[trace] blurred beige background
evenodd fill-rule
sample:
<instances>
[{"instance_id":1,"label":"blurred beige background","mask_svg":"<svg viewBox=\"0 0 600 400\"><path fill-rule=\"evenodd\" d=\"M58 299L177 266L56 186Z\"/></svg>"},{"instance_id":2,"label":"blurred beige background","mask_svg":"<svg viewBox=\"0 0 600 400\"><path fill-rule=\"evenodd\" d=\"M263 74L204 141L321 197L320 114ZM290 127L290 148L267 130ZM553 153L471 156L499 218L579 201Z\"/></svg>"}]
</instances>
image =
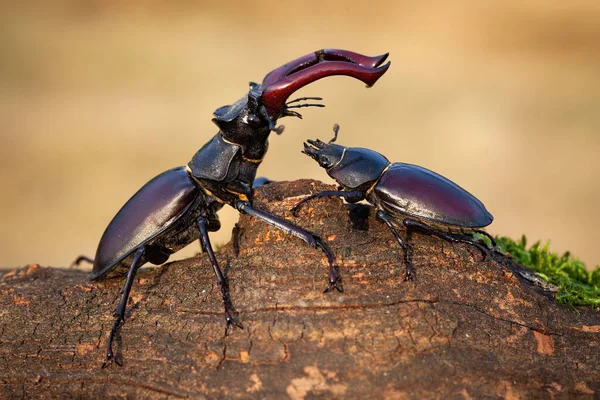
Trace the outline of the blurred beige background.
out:
<instances>
[{"instance_id":1,"label":"blurred beige background","mask_svg":"<svg viewBox=\"0 0 600 400\"><path fill-rule=\"evenodd\" d=\"M244 95L249 80L260 81L267 72L294 58L324 47L343 48L371 55L390 52L391 68L375 87L366 91L361 82L341 77L322 80L296 94L324 96L327 109L305 109L304 120L281 119L287 131L271 137L270 150L258 173L278 181L312 177L331 182L315 162L300 153L304 138L330 138L333 122L341 124L340 143L374 148L392 160L420 164L447 176L477 196L496 217L488 231L517 238L524 232L532 240L551 240L554 251L570 250L591 266L600 263L596 234L600 188L600 2L506 1L502 2L302 1L152 2L52 1L46 5L24 2L0 5L0 171L2 179L0 247L0 269L32 263L66 267L79 253L92 256L105 227L124 202L148 180L166 169L183 164L218 130L210 121L213 110ZM225 227L213 237L213 244L228 242L237 214L229 209L220 213ZM200 249L195 243L178 256L190 255Z\"/></svg>"}]
</instances>

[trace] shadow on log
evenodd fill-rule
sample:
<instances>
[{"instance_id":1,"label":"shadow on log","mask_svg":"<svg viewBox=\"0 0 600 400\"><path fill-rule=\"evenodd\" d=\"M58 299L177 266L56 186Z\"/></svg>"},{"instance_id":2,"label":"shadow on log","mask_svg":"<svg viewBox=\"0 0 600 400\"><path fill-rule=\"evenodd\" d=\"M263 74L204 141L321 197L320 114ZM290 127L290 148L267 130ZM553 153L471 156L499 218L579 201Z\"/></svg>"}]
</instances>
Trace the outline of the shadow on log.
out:
<instances>
[{"instance_id":1,"label":"shadow on log","mask_svg":"<svg viewBox=\"0 0 600 400\"><path fill-rule=\"evenodd\" d=\"M269 184L256 191L255 206L285 217L321 236L335 253L345 292L322 293L327 284L327 263L321 251L243 215L233 241L220 248L216 255L228 278L231 300L245 329L231 329L226 336L221 297L206 254L140 272L134 284L127 319L116 342L117 354L124 366L101 369L107 340L123 279L89 283L85 272L31 266L0 275L0 397L166 398L207 397L307 398L542 397L600 396L600 314L588 309L574 310L557 304L549 295L519 277L519 266L500 254L482 261L481 252L469 245L448 243L438 238L415 234L413 238L416 281L405 282L401 250L386 227L374 219L373 211L360 205L352 211L338 199L319 199L308 204L295 219L288 210L304 195L331 187L307 180Z\"/></svg>"}]
</instances>

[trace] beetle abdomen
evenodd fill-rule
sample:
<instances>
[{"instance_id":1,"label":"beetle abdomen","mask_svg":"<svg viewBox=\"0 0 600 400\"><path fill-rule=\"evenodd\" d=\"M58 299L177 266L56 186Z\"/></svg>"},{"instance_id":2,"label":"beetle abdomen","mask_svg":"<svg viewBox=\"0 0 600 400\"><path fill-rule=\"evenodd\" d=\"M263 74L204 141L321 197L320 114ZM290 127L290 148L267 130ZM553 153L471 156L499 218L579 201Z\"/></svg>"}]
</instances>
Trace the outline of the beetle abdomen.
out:
<instances>
[{"instance_id":1,"label":"beetle abdomen","mask_svg":"<svg viewBox=\"0 0 600 400\"><path fill-rule=\"evenodd\" d=\"M487 226L493 221L493 217L486 209L482 202L465 190L450 180L434 172L419 166L401 163L394 163L382 176L375 188L372 196L374 203L389 213L406 215L433 221L444 224L462 227L475 228Z\"/></svg>"},{"instance_id":2,"label":"beetle abdomen","mask_svg":"<svg viewBox=\"0 0 600 400\"><path fill-rule=\"evenodd\" d=\"M200 192L189 176L185 167L179 167L167 171L155 177L140 189L121 209L113 219L106 229L100 241L97 251L91 276L92 280L100 277L120 263L138 248L169 228L188 210Z\"/></svg>"}]
</instances>

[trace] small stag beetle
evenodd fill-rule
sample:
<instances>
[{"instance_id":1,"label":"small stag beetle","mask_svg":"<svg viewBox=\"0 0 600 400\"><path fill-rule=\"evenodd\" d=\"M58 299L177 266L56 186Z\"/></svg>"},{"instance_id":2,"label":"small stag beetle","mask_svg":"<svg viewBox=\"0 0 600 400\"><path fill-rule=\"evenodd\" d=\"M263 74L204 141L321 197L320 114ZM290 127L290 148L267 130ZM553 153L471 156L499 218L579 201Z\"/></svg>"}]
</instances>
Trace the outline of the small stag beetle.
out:
<instances>
[{"instance_id":1,"label":"small stag beetle","mask_svg":"<svg viewBox=\"0 0 600 400\"><path fill-rule=\"evenodd\" d=\"M327 144L319 140L307 140L303 152L317 161L340 186L337 191L328 191L312 194L295 205L292 210L295 216L300 207L313 198L338 196L350 203L366 200L377 208L376 217L387 225L404 251L404 261L406 268L406 279L410 281L413 277L410 246L408 242L412 231L416 230L437 236L447 241L468 243L480 249L485 257L488 250L467 234L478 233L489 238L495 247L494 239L487 233L479 229L488 225L493 221L493 217L479 200L455 183L434 172L419 166L402 163L390 163L386 157L372 150L361 148L350 148L335 144L339 128L337 123L334 127L334 137ZM406 228L407 234L404 240L396 229L398 221Z\"/></svg>"},{"instance_id":2,"label":"small stag beetle","mask_svg":"<svg viewBox=\"0 0 600 400\"><path fill-rule=\"evenodd\" d=\"M125 319L125 310L136 272L144 263L161 264L167 261L169 256L198 238L209 257L222 292L227 328L231 323L241 327L232 317L227 294L227 285L212 249L208 233L221 228L217 212L226 204L303 240L311 246L320 248L329 259L329 288L337 287L337 278L333 265L333 255L319 238L283 219L252 207L252 186L259 166L269 146L267 140L271 130L281 134L283 126L275 127L277 119L287 116L302 116L292 108L324 105L298 102L306 100L322 100L317 97L306 97L286 102L289 96L299 89L319 79L334 75L346 75L360 80L370 87L388 70L390 63L383 64L388 55L369 57L349 51L327 49L308 54L278 68L266 75L262 84L250 83L250 92L232 105L217 108L212 120L219 128L219 132L196 153L188 164L162 173L147 183L124 205L107 227L100 241L93 264L91 281L110 274L126 274L126 280L109 337L104 367L115 361L112 346L116 334Z\"/></svg>"}]
</instances>

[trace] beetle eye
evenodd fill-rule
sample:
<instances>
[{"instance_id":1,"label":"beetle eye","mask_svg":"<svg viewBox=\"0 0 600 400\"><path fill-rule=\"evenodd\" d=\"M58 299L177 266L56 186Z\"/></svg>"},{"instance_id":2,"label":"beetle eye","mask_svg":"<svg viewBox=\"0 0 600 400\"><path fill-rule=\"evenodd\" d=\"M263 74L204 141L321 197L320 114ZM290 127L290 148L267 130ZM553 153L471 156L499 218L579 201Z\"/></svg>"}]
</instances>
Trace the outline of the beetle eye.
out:
<instances>
[{"instance_id":1,"label":"beetle eye","mask_svg":"<svg viewBox=\"0 0 600 400\"><path fill-rule=\"evenodd\" d=\"M331 166L331 162L329 158L326 156L322 156L320 159L320 163L322 167L327 168Z\"/></svg>"},{"instance_id":2,"label":"beetle eye","mask_svg":"<svg viewBox=\"0 0 600 400\"><path fill-rule=\"evenodd\" d=\"M261 125L261 121L259 117L255 114L248 114L248 115L245 122L252 128L257 128Z\"/></svg>"}]
</instances>

